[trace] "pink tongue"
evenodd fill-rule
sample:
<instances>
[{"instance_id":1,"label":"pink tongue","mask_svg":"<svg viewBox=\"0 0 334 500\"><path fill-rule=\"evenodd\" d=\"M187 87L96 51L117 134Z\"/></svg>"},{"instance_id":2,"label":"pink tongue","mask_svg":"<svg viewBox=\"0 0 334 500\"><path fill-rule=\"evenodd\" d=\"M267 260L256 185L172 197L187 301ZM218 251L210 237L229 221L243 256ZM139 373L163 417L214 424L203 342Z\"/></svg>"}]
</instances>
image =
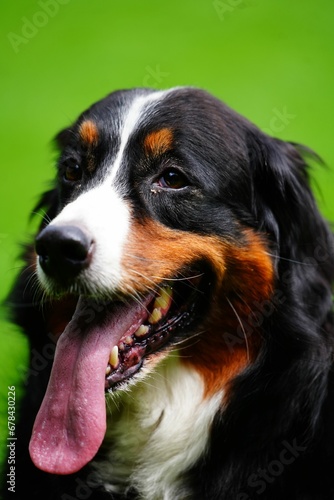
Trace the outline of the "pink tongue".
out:
<instances>
[{"instance_id":1,"label":"pink tongue","mask_svg":"<svg viewBox=\"0 0 334 500\"><path fill-rule=\"evenodd\" d=\"M129 305L118 305L112 310L104 311L101 316L94 312L84 300L80 299L75 314L58 341L53 367L45 396L35 422L29 448L31 457L37 467L47 472L57 474L70 474L79 470L95 456L103 440L106 428L105 383L105 372L111 350L125 333L144 318L146 313L145 305L139 306L136 302Z\"/></svg>"}]
</instances>

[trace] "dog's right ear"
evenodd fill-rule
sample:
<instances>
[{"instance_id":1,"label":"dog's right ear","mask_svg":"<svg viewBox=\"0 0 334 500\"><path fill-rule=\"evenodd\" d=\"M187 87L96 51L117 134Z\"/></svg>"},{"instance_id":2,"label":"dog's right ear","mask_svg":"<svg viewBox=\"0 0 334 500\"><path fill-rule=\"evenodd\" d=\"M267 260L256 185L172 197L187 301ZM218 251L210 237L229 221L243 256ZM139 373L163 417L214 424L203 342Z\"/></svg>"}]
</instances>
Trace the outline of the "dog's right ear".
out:
<instances>
[{"instance_id":1,"label":"dog's right ear","mask_svg":"<svg viewBox=\"0 0 334 500\"><path fill-rule=\"evenodd\" d=\"M71 141L73 137L73 132L72 127L69 127L62 130L55 136L54 141L55 144L57 149L63 150Z\"/></svg>"},{"instance_id":2,"label":"dog's right ear","mask_svg":"<svg viewBox=\"0 0 334 500\"><path fill-rule=\"evenodd\" d=\"M57 187L55 187L45 192L40 198L32 213L34 215L40 212L42 216L42 222L39 227L39 231L46 227L53 218L55 218L59 211L59 195Z\"/></svg>"},{"instance_id":3,"label":"dog's right ear","mask_svg":"<svg viewBox=\"0 0 334 500\"><path fill-rule=\"evenodd\" d=\"M43 221L40 226L39 230L41 230L58 214L59 210L59 194L57 186L45 192L41 197L39 201L35 207L34 206L33 215L37 212L41 211L43 215ZM70 143L73 138L73 131L71 127L61 130L54 138L53 142L57 151L62 151Z\"/></svg>"}]
</instances>

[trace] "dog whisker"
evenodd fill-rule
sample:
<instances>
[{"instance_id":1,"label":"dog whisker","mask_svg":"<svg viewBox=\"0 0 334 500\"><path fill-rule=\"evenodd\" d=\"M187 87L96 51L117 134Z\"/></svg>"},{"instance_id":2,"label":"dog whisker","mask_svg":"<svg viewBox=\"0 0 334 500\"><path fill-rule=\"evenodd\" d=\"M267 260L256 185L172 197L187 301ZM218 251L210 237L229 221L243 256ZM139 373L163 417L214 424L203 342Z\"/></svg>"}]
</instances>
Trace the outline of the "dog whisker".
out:
<instances>
[{"instance_id":1,"label":"dog whisker","mask_svg":"<svg viewBox=\"0 0 334 500\"><path fill-rule=\"evenodd\" d=\"M46 224L49 224L51 221L51 219L47 213L42 209L38 210L40 211L33 211L32 214L41 217L44 222L46 222Z\"/></svg>"},{"instance_id":2,"label":"dog whisker","mask_svg":"<svg viewBox=\"0 0 334 500\"><path fill-rule=\"evenodd\" d=\"M285 261L302 265L309 266L312 264L308 262L304 262L287 258L283 257L279 255L272 254L268 252L264 252L267 253L265 254L276 259L282 260Z\"/></svg>"},{"instance_id":3,"label":"dog whisker","mask_svg":"<svg viewBox=\"0 0 334 500\"><path fill-rule=\"evenodd\" d=\"M244 336L247 354L247 359L249 362L250 358L250 354L248 340L242 320L239 315L232 303L227 296L226 298L225 296L226 300L234 313L239 323Z\"/></svg>"}]
</instances>

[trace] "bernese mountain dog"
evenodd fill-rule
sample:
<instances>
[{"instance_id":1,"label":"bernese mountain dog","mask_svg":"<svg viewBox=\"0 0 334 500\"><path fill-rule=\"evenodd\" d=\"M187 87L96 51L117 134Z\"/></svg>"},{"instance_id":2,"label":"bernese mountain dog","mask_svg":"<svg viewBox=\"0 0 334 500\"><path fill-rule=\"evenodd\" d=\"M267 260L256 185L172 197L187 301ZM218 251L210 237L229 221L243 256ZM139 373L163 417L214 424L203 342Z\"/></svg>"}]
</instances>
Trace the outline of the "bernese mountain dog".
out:
<instances>
[{"instance_id":1,"label":"bernese mountain dog","mask_svg":"<svg viewBox=\"0 0 334 500\"><path fill-rule=\"evenodd\" d=\"M16 447L16 498L40 500L104 499L125 500L334 500L334 423L332 282L334 275L333 234L319 212L309 185L308 166L314 154L308 148L270 137L214 97L199 89L181 87L162 91L139 88L114 92L85 111L73 125L59 133L56 139L60 152L55 183L37 205L44 217L35 242L24 251L25 264L8 299L14 321L28 334L30 343L30 366L25 376ZM5 487L4 498L14 497Z\"/></svg>"}]
</instances>

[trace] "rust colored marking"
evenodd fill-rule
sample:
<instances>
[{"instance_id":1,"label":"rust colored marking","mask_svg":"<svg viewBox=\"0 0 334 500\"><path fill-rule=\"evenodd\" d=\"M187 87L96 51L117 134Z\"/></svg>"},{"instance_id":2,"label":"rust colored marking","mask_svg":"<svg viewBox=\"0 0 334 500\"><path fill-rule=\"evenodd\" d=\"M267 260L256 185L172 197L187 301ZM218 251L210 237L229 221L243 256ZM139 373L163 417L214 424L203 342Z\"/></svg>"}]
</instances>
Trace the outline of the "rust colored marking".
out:
<instances>
[{"instance_id":1,"label":"rust colored marking","mask_svg":"<svg viewBox=\"0 0 334 500\"><path fill-rule=\"evenodd\" d=\"M127 274L123 282L123 292L128 293L134 289L140 292L151 290L153 285L158 285L165 279L170 279L175 277L177 273L185 267L202 258L211 261L218 275L218 279L222 280L226 267L225 257L227 245L217 237L196 235L189 232L173 230L153 220L144 220L140 222L133 222L130 232L131 236L126 245L122 265Z\"/></svg>"},{"instance_id":2,"label":"rust colored marking","mask_svg":"<svg viewBox=\"0 0 334 500\"><path fill-rule=\"evenodd\" d=\"M93 148L96 147L99 139L99 132L97 126L94 122L90 120L85 120L87 121L82 122L80 126L79 131L80 137L83 144L86 149L86 153L87 167L88 172L93 173L96 168L96 164L93 152Z\"/></svg>"},{"instance_id":3,"label":"rust colored marking","mask_svg":"<svg viewBox=\"0 0 334 500\"><path fill-rule=\"evenodd\" d=\"M189 341L189 346L182 350L183 362L191 364L201 374L205 384L205 396L209 396L220 390L224 389L225 393L224 399L228 399L234 378L255 360L261 346L261 326L264 319L258 308L258 304L269 301L273 291L274 274L272 262L267 253L266 246L259 236L251 231L246 231L246 245L242 247L230 244L226 256L226 271L221 285L214 294L211 310L203 325L203 331L197 343Z\"/></svg>"},{"instance_id":4,"label":"rust colored marking","mask_svg":"<svg viewBox=\"0 0 334 500\"><path fill-rule=\"evenodd\" d=\"M261 326L264 319L260 311L257 307L272 297L274 276L272 261L268 255L264 242L254 233L248 230L245 247L230 245L226 257L226 270L224 279L214 295L211 310L203 325L203 331L197 343L189 341L189 346L182 350L183 362L191 364L201 374L205 384L205 396L209 396L224 388L225 392L225 399L228 399L234 378L253 362L258 354L261 344Z\"/></svg>"},{"instance_id":5,"label":"rust colored marking","mask_svg":"<svg viewBox=\"0 0 334 500\"><path fill-rule=\"evenodd\" d=\"M144 149L146 154L150 156L154 156L155 157L161 155L171 149L173 141L173 134L170 128L163 128L152 132L147 135L144 140Z\"/></svg>"},{"instance_id":6,"label":"rust colored marking","mask_svg":"<svg viewBox=\"0 0 334 500\"><path fill-rule=\"evenodd\" d=\"M82 122L80 126L79 131L80 137L84 144L89 147L96 146L97 143L99 138L99 134L97 126L94 122L90 120L85 120L87 121Z\"/></svg>"},{"instance_id":7,"label":"rust colored marking","mask_svg":"<svg viewBox=\"0 0 334 500\"><path fill-rule=\"evenodd\" d=\"M245 230L242 244L225 241L215 236L199 235L183 231L172 230L155 221L147 220L133 223L131 237L124 252L123 267L127 273L124 283L124 292L129 293L134 291L145 292L160 284L165 279L172 279L181 271L200 260L208 261L216 276L216 280L212 290L212 303L207 317L200 326L200 332L194 332L195 337L186 342L180 351L184 363L193 366L201 375L204 381L206 398L223 389L227 398L233 379L255 360L261 345L261 320L254 317L255 305L270 299L273 291L274 272L272 262L267 253L266 243L257 234L250 230Z\"/></svg>"}]
</instances>

